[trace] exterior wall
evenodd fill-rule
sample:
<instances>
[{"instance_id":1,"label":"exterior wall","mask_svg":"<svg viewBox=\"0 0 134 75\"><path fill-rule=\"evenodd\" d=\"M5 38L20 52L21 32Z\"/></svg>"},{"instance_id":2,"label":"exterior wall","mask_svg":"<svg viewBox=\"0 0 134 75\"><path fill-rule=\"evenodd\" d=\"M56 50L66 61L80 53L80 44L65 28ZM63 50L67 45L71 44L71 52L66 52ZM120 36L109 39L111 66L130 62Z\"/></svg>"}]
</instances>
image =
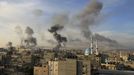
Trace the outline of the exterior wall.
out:
<instances>
[{"instance_id":1,"label":"exterior wall","mask_svg":"<svg viewBox=\"0 0 134 75\"><path fill-rule=\"evenodd\" d=\"M48 66L44 67L34 67L34 75L48 75Z\"/></svg>"},{"instance_id":2,"label":"exterior wall","mask_svg":"<svg viewBox=\"0 0 134 75\"><path fill-rule=\"evenodd\" d=\"M77 71L77 65L76 60L69 60L65 61L61 61L58 63L58 67L59 69L58 68L59 72L58 75L76 75Z\"/></svg>"},{"instance_id":3,"label":"exterior wall","mask_svg":"<svg viewBox=\"0 0 134 75\"><path fill-rule=\"evenodd\" d=\"M82 75L91 75L91 62L88 60L84 60L83 63L84 68L83 66L83 72L84 72L86 73Z\"/></svg>"},{"instance_id":4,"label":"exterior wall","mask_svg":"<svg viewBox=\"0 0 134 75\"><path fill-rule=\"evenodd\" d=\"M58 75L59 70L58 67L59 66L61 66L57 64L60 62L57 61L55 62L54 63L54 68L53 72L54 70L54 75Z\"/></svg>"},{"instance_id":5,"label":"exterior wall","mask_svg":"<svg viewBox=\"0 0 134 75\"><path fill-rule=\"evenodd\" d=\"M83 62L81 61L77 61L77 75L82 75L83 73Z\"/></svg>"},{"instance_id":6,"label":"exterior wall","mask_svg":"<svg viewBox=\"0 0 134 75\"><path fill-rule=\"evenodd\" d=\"M77 75L91 75L91 64L90 60L84 60L80 61L77 61Z\"/></svg>"},{"instance_id":7,"label":"exterior wall","mask_svg":"<svg viewBox=\"0 0 134 75\"><path fill-rule=\"evenodd\" d=\"M105 69L112 70L116 70L116 65L112 64L101 64L102 67L103 65L102 70L105 65Z\"/></svg>"},{"instance_id":8,"label":"exterior wall","mask_svg":"<svg viewBox=\"0 0 134 75\"><path fill-rule=\"evenodd\" d=\"M49 61L49 75L54 75L54 71L53 70L54 66L53 65L54 62L53 61Z\"/></svg>"},{"instance_id":9,"label":"exterior wall","mask_svg":"<svg viewBox=\"0 0 134 75\"><path fill-rule=\"evenodd\" d=\"M58 75L58 61L49 61L49 75Z\"/></svg>"},{"instance_id":10,"label":"exterior wall","mask_svg":"<svg viewBox=\"0 0 134 75\"><path fill-rule=\"evenodd\" d=\"M76 60L68 60L60 61L62 60L58 61L49 61L49 75L76 75L77 71L77 69Z\"/></svg>"}]
</instances>

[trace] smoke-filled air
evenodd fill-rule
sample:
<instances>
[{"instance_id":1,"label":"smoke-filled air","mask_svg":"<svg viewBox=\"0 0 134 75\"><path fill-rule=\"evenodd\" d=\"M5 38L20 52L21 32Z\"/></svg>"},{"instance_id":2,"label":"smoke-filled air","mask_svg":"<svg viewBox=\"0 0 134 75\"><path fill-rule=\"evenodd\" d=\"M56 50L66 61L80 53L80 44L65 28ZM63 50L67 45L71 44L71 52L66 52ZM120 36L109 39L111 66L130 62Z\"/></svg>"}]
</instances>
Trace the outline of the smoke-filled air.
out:
<instances>
[{"instance_id":1,"label":"smoke-filled air","mask_svg":"<svg viewBox=\"0 0 134 75\"><path fill-rule=\"evenodd\" d=\"M128 35L133 33L126 33L132 31L127 31L128 25L127 27L125 22L126 21L119 22L118 23L116 19L113 18L117 17L117 20L120 15L123 15L120 13L114 13L117 12L113 9L117 6L121 6L117 4L121 1L116 1L115 0L110 2L106 0L85 0L79 3L75 3L77 2L76 0L62 1L61 0L56 2L52 0L52 2L47 0L47 1L40 0L26 1L18 1L12 2L7 0L0 4L1 6L1 10L4 11L0 13L0 15L2 19L0 25L2 37L0 38L1 43L5 44L10 41L15 45L20 45L20 46L29 48L34 47L43 46L47 47L51 47L57 50L58 49L63 47L70 48L74 47L75 44L76 48L86 48L90 46L91 41L91 37L93 37L93 41L98 41L98 43L99 47L111 49L112 48L124 48L129 46L133 47L133 41L131 41L133 38L132 34L130 38L130 35ZM12 34L14 34L10 36L13 38L6 37L6 35L7 34ZM124 18L120 18L119 20L126 19ZM8 11L10 13L4 13ZM6 34L2 32L3 30ZM7 9L11 9L12 10L7 10ZM128 18L127 14L123 14L126 15ZM117 16L112 16L115 15Z\"/></svg>"},{"instance_id":2,"label":"smoke-filled air","mask_svg":"<svg viewBox=\"0 0 134 75\"><path fill-rule=\"evenodd\" d=\"M101 21L98 19L102 17L100 16L104 13L101 13L102 7L103 9L103 5L102 3L95 0L92 0L83 10L73 15L69 15L69 13L61 13L54 15L54 17L52 19L52 23L54 26L53 25L49 31L49 32L53 33L54 36L56 40L60 43L60 41L62 42L61 38L60 39L55 36L60 34L57 34L57 32L59 29L61 33L62 31L65 36L66 34L64 31L69 29L72 30L77 30L81 33L79 35L83 37L83 38L75 37L76 34L71 33L67 33L69 34L69 36L67 35L68 36L68 40L70 40L70 42L75 41L79 42L84 41L89 42L92 36L93 38L94 36L94 40L98 40L100 42L104 44L106 44L110 47L115 47L119 46L118 42L115 40L111 40L113 39L108 38L97 33L93 33L90 28L94 27L92 26L97 27L99 25L99 21ZM58 47L61 45L59 44L56 46ZM87 40L82 39L85 38ZM62 36L58 36L60 37ZM69 44L69 41L68 42Z\"/></svg>"},{"instance_id":3,"label":"smoke-filled air","mask_svg":"<svg viewBox=\"0 0 134 75\"><path fill-rule=\"evenodd\" d=\"M82 45L87 45L87 47L88 47L91 41L91 37L93 37L93 41L98 40L98 42L103 43L103 45L107 45L107 47L117 47L121 46L117 41L104 36L99 34L92 31L92 28L97 28L102 20L104 20L100 18L105 18L101 16L105 14L101 12L103 8L103 3L96 0L91 0L85 7L76 13L74 14L72 14L68 12L61 12L57 13L51 17L50 23L48 23L49 26L44 29L43 28L43 32L49 34L53 36L53 37L49 38L51 37L45 36L43 33L43 37L41 36L39 37L43 38L42 42L46 42L50 44L55 44L55 45L54 49L58 49L62 47L69 46L72 44L77 44L72 42L77 42L78 47L83 46L80 44L84 43L86 43ZM34 47L36 46L38 42L37 43L38 38L33 37L34 33L33 29L30 27L26 27L25 32L20 26L16 26L15 29L16 32L19 37L20 41L21 39L20 44L21 46ZM39 9L35 9L33 12L34 15L38 17L40 17L44 14L43 10ZM44 45L45 47L45 44Z\"/></svg>"},{"instance_id":4,"label":"smoke-filled air","mask_svg":"<svg viewBox=\"0 0 134 75\"><path fill-rule=\"evenodd\" d=\"M21 30L23 29L19 26L16 26L15 28L16 32L18 35L20 39L20 46L23 47L29 48L34 47L37 45L37 41L35 37L33 37L34 32L32 28L30 27L26 27L26 29L25 30Z\"/></svg>"}]
</instances>

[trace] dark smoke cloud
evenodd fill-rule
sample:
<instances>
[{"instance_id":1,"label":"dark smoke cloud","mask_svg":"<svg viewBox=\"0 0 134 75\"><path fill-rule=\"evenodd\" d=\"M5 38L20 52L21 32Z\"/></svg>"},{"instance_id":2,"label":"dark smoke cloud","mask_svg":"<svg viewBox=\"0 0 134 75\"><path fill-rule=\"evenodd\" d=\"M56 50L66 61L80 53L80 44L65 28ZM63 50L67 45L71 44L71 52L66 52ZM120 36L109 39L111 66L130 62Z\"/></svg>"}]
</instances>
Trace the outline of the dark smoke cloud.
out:
<instances>
[{"instance_id":1,"label":"dark smoke cloud","mask_svg":"<svg viewBox=\"0 0 134 75\"><path fill-rule=\"evenodd\" d=\"M20 46L24 46L25 44L25 46L30 48L31 47L35 47L37 45L37 41L35 37L33 37L34 32L32 28L28 27L25 29L25 33L27 36L28 37L24 38L26 36L24 36L22 28L20 26L16 26L15 29L16 33L19 35L21 43Z\"/></svg>"},{"instance_id":2,"label":"dark smoke cloud","mask_svg":"<svg viewBox=\"0 0 134 75\"><path fill-rule=\"evenodd\" d=\"M25 42L27 47L33 47L37 45L37 42L36 38L32 36L34 33L33 29L29 27L28 26L25 30L26 35L27 33L27 38L23 41Z\"/></svg>"},{"instance_id":3,"label":"dark smoke cloud","mask_svg":"<svg viewBox=\"0 0 134 75\"><path fill-rule=\"evenodd\" d=\"M25 42L27 47L33 47L37 45L36 38L32 37L31 38L27 38L23 41Z\"/></svg>"},{"instance_id":4,"label":"dark smoke cloud","mask_svg":"<svg viewBox=\"0 0 134 75\"><path fill-rule=\"evenodd\" d=\"M96 39L101 42L107 42L109 46L117 46L118 44L118 42L116 41L101 35L97 34L93 35L90 28L95 25L97 25L98 21L99 17L100 18L102 7L103 9L103 4L102 3L97 1L98 0L92 0L92 2L87 5L87 6L81 13L77 15L77 18L79 21L80 28L82 33L85 38L89 40L91 36L91 35Z\"/></svg>"},{"instance_id":5,"label":"dark smoke cloud","mask_svg":"<svg viewBox=\"0 0 134 75\"><path fill-rule=\"evenodd\" d=\"M97 26L100 21L97 21L102 19L100 19L102 16L101 11L103 7L103 4L102 3L97 1L98 0L91 0L91 2L84 8L86 9L84 9L79 13L71 17L71 20L69 16L71 15L66 14L56 15L55 19L54 17L53 20L54 18L53 24L57 24L66 25L64 26L65 28L69 27L67 28L72 29L72 25L73 26L75 26L73 29L79 27L80 29L80 31L84 38L87 38L85 39L90 40L91 35L95 36L93 37L99 40L98 41L110 43L112 44L111 47L113 44L117 44L117 41L113 40L109 38L107 38L101 35L97 34L93 35L91 29L92 26ZM57 28L54 26L51 31L49 29L50 33L52 31L57 31ZM80 41L82 40L77 39L73 39L75 42L76 40ZM72 39L68 39L71 40L72 40ZM73 34L72 36L74 36ZM62 30L62 27L61 28Z\"/></svg>"},{"instance_id":6,"label":"dark smoke cloud","mask_svg":"<svg viewBox=\"0 0 134 75\"><path fill-rule=\"evenodd\" d=\"M49 29L48 30L49 32L53 34L54 37L58 43L56 47L55 48L56 50L60 50L58 49L63 45L64 45L65 42L67 42L67 38L62 36L56 32L58 31L64 28L62 27L64 26L59 25L55 25L53 26Z\"/></svg>"},{"instance_id":7,"label":"dark smoke cloud","mask_svg":"<svg viewBox=\"0 0 134 75\"><path fill-rule=\"evenodd\" d=\"M52 25L51 29L48 29L49 32L53 33L63 29L64 27L58 24L53 26Z\"/></svg>"},{"instance_id":8,"label":"dark smoke cloud","mask_svg":"<svg viewBox=\"0 0 134 75\"><path fill-rule=\"evenodd\" d=\"M100 41L104 41L109 42L112 44L117 44L118 42L109 38L103 36L99 34L95 34L94 37L95 38Z\"/></svg>"},{"instance_id":9,"label":"dark smoke cloud","mask_svg":"<svg viewBox=\"0 0 134 75\"><path fill-rule=\"evenodd\" d=\"M98 17L100 17L101 13L100 13L103 7L103 4L102 3L97 1L98 0L93 0L90 4L89 2L89 6L88 4L87 6L84 11L83 11L77 16L79 21L80 21L79 25L80 24L81 31L83 35L86 39L90 39L91 35L95 36L93 37L96 39L102 42L104 42L102 41L110 43L111 46L115 44L117 45L118 44L117 41L111 39L98 34L93 35L91 31L91 29L90 31L91 26L96 25L96 24L98 21Z\"/></svg>"},{"instance_id":10,"label":"dark smoke cloud","mask_svg":"<svg viewBox=\"0 0 134 75\"><path fill-rule=\"evenodd\" d=\"M97 15L99 15L101 10L102 10L103 6L103 4L102 3L95 0L92 0L91 3L88 4L86 8L82 11L78 17L79 17L83 18L92 14Z\"/></svg>"},{"instance_id":11,"label":"dark smoke cloud","mask_svg":"<svg viewBox=\"0 0 134 75\"><path fill-rule=\"evenodd\" d=\"M101 8L102 10L103 4L102 3L95 1L93 1L88 5L87 6L81 13L77 15L77 19L79 20L79 23L81 30L82 33L85 38L89 39L91 34L93 33L90 31L90 27L96 23L96 21L97 17L100 15Z\"/></svg>"},{"instance_id":12,"label":"dark smoke cloud","mask_svg":"<svg viewBox=\"0 0 134 75\"><path fill-rule=\"evenodd\" d=\"M32 28L28 27L27 27L25 31L25 33L29 36L33 35L33 33L34 33Z\"/></svg>"}]
</instances>

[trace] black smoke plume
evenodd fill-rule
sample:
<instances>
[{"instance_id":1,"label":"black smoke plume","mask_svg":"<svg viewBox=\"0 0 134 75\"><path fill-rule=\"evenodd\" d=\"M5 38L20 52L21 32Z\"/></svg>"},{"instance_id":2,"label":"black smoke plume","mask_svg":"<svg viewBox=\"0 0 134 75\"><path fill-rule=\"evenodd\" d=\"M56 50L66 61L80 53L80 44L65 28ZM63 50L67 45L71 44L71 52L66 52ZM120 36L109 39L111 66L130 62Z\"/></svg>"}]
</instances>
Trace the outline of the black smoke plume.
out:
<instances>
[{"instance_id":1,"label":"black smoke plume","mask_svg":"<svg viewBox=\"0 0 134 75\"><path fill-rule=\"evenodd\" d=\"M51 29L48 29L49 32L53 33L63 29L64 27L60 25L57 24L57 25L52 26Z\"/></svg>"},{"instance_id":2,"label":"black smoke plume","mask_svg":"<svg viewBox=\"0 0 134 75\"><path fill-rule=\"evenodd\" d=\"M116 41L101 35L97 34L93 35L90 28L95 25L96 25L97 21L98 23L98 18L100 17L102 8L103 8L103 4L102 3L97 1L98 0L92 0L90 4L89 2L89 6L88 4L87 7L78 15L77 16L77 17L80 22L79 24L80 24L81 31L83 35L86 39L90 39L91 35L95 36L93 37L95 38L99 41L104 42L109 42L107 43L111 44L111 46L115 45L116 44L117 46L118 42Z\"/></svg>"},{"instance_id":3,"label":"black smoke plume","mask_svg":"<svg viewBox=\"0 0 134 75\"><path fill-rule=\"evenodd\" d=\"M96 28L101 19L99 18L101 18L103 14L102 15L101 11L103 8L103 3L99 2L96 0L91 0L89 4L84 8L86 9L84 9L80 12L79 13L72 16L71 19L70 19L68 14L64 14L63 16L63 14L59 15L56 15L59 17L54 18L54 23L58 24L67 25L68 25L68 26L71 30L72 26L71 28L70 25L75 26L74 28L79 27L80 29L80 31L84 38L87 38L85 39L90 40L91 35L95 37L94 38L98 39L98 41L105 42L107 42L109 44L117 44L118 42L109 38L106 37L102 35L96 34L94 35L91 30L92 25L93 26L95 27L96 25ZM48 30L51 32L59 30L58 29L58 28L61 29L62 29L62 27L54 26L53 25L52 30ZM70 35L74 36L73 34Z\"/></svg>"},{"instance_id":4,"label":"black smoke plume","mask_svg":"<svg viewBox=\"0 0 134 75\"><path fill-rule=\"evenodd\" d=\"M25 32L27 35L26 39L24 41L26 45L26 47L33 47L37 45L37 41L35 37L33 37L34 32L32 28L28 27L25 29Z\"/></svg>"},{"instance_id":5,"label":"black smoke plume","mask_svg":"<svg viewBox=\"0 0 134 75\"><path fill-rule=\"evenodd\" d=\"M59 50L59 48L63 45L64 45L65 42L67 42L67 38L62 36L56 32L64 28L63 26L59 25L55 25L53 26L49 29L48 30L49 32L53 34L54 37L58 43L56 47L55 46L55 50Z\"/></svg>"}]
</instances>

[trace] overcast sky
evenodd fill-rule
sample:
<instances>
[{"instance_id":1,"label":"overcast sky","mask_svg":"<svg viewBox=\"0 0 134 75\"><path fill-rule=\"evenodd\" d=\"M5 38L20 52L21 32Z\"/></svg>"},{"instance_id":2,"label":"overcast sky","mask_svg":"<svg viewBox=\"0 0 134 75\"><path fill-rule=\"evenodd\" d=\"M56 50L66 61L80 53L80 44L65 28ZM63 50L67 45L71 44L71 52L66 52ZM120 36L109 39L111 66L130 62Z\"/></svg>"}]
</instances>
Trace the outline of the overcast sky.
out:
<instances>
[{"instance_id":1,"label":"overcast sky","mask_svg":"<svg viewBox=\"0 0 134 75\"><path fill-rule=\"evenodd\" d=\"M14 44L15 45L19 43L19 38L14 29L18 25L22 27L23 29L24 30L26 26L29 26L34 29L35 34L33 35L36 37L38 37L38 41L39 45L46 45L48 44L44 42L46 41L41 41L41 39L53 39L51 34L49 34L47 30L50 26L50 21L53 15L60 13L66 12L72 15L82 10L90 1L91 0L0 0L0 43L0 47L3 47L8 41L12 41ZM104 6L101 12L101 14L102 12L105 16L97 26L91 28L92 32L97 33L118 41L120 43L126 46L133 48L134 42L134 13L134 4L133 6L134 0L97 0L104 4ZM78 30L75 30L71 32L74 32Z\"/></svg>"}]
</instances>

